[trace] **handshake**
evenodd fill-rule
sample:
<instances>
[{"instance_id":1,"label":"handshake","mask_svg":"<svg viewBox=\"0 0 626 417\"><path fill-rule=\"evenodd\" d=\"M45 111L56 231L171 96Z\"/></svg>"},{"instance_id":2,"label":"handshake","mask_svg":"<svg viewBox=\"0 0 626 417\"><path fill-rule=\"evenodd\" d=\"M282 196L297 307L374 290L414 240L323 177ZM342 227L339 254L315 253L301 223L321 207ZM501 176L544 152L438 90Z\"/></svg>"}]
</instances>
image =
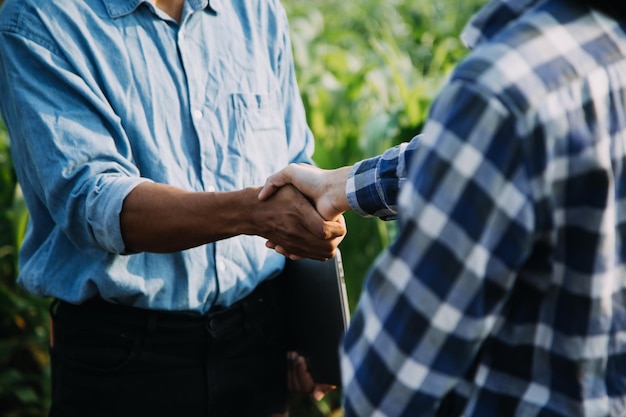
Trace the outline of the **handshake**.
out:
<instances>
[{"instance_id":1,"label":"handshake","mask_svg":"<svg viewBox=\"0 0 626 417\"><path fill-rule=\"evenodd\" d=\"M259 200L264 201L268 200L283 187L291 185L303 194L314 205L315 209L325 221L325 228L333 230L326 233L329 243L334 246L332 254L345 235L345 222L341 213L351 209L346 196L346 185L351 166L344 167L331 170L325 170L306 164L291 164L280 171L270 176L258 194ZM276 242L269 239L266 244L267 247L273 249L277 252L292 259L299 259L304 257L325 258L325 256L311 256L310 254L294 253Z\"/></svg>"},{"instance_id":2,"label":"handshake","mask_svg":"<svg viewBox=\"0 0 626 417\"><path fill-rule=\"evenodd\" d=\"M285 168L269 177L257 197L263 201L268 199L281 188L290 185L294 187L310 200L319 214L327 221L335 221L344 226L344 236L345 234L345 224L342 213L351 209L346 196L346 185L348 176L352 167L345 167L332 170L325 170L306 164L290 164ZM310 393L318 401L336 387L329 385L316 383L309 372L304 358L295 352L289 352L288 386L291 393ZM292 259L300 259L298 255L290 253L281 246L269 240L265 245ZM343 237L336 238L337 246Z\"/></svg>"}]
</instances>

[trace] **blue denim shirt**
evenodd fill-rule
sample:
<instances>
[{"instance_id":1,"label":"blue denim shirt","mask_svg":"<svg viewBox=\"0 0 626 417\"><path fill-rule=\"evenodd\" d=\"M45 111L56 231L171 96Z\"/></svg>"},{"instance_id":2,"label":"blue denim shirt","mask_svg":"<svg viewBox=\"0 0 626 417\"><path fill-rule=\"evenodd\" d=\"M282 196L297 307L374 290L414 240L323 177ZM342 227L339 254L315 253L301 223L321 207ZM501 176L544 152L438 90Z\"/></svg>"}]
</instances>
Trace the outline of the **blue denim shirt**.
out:
<instances>
[{"instance_id":1,"label":"blue denim shirt","mask_svg":"<svg viewBox=\"0 0 626 417\"><path fill-rule=\"evenodd\" d=\"M98 294L108 300L157 309L207 311L214 303L227 306L249 293L259 282L276 274L283 267L283 257L264 247L264 238L241 236L171 254L142 253L125 255L119 220L123 200L134 187L148 180L197 191L227 191L263 184L267 176L291 162L309 162L314 146L296 84L286 15L278 0L186 0L180 25L146 0L8 0L0 11L0 110L8 128L15 167L32 218L20 255L19 283L32 293L78 302Z\"/></svg>"}]
</instances>

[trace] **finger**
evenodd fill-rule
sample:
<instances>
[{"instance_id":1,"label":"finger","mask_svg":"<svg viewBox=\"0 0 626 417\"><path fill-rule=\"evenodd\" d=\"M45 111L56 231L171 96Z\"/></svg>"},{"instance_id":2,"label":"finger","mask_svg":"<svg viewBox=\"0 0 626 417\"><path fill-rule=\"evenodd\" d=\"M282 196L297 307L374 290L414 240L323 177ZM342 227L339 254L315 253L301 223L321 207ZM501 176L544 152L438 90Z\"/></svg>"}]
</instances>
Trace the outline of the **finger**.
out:
<instances>
[{"instance_id":1,"label":"finger","mask_svg":"<svg viewBox=\"0 0 626 417\"><path fill-rule=\"evenodd\" d=\"M346 236L347 232L347 227L345 221L345 220L341 214L336 220L341 226L337 229L338 235L330 240L335 248L337 248ZM334 250L333 252L333 256L334 256L335 252Z\"/></svg>"},{"instance_id":2,"label":"finger","mask_svg":"<svg viewBox=\"0 0 626 417\"><path fill-rule=\"evenodd\" d=\"M291 183L291 179L289 174L290 168L288 166L268 177L264 186L260 191L258 195L259 200L265 200L273 194L280 188L283 186Z\"/></svg>"},{"instance_id":3,"label":"finger","mask_svg":"<svg viewBox=\"0 0 626 417\"><path fill-rule=\"evenodd\" d=\"M339 237L344 237L347 232L347 228L345 223L345 219L340 215L335 220L331 221L324 221L323 226L324 240L332 240Z\"/></svg>"},{"instance_id":4,"label":"finger","mask_svg":"<svg viewBox=\"0 0 626 417\"><path fill-rule=\"evenodd\" d=\"M278 253L292 260L301 260L306 258L304 257L293 254L288 253L285 249L278 245L268 240L267 242L266 240L265 246L270 249L273 249Z\"/></svg>"},{"instance_id":5,"label":"finger","mask_svg":"<svg viewBox=\"0 0 626 417\"><path fill-rule=\"evenodd\" d=\"M323 246L321 245L315 245L315 247L307 246L309 247L295 246L289 250L281 246L277 245L275 251L292 260L311 259L321 261L326 261L335 256L336 250L338 244L333 241L325 241Z\"/></svg>"},{"instance_id":6,"label":"finger","mask_svg":"<svg viewBox=\"0 0 626 417\"><path fill-rule=\"evenodd\" d=\"M324 384L316 384L312 394L313 396L316 401L320 401L326 394L336 388L336 386Z\"/></svg>"},{"instance_id":7,"label":"finger","mask_svg":"<svg viewBox=\"0 0 626 417\"><path fill-rule=\"evenodd\" d=\"M276 217L275 229L266 235L270 243L265 245L285 256L297 259L304 257L323 261L334 256L338 241L333 240L343 236L346 232L345 222L338 216L339 221L325 221L307 199L296 189L290 185L284 187L270 200L273 204L269 207L275 206L279 209L285 204L294 209L286 212L285 216ZM317 229L315 233L312 229Z\"/></svg>"},{"instance_id":8,"label":"finger","mask_svg":"<svg viewBox=\"0 0 626 417\"><path fill-rule=\"evenodd\" d=\"M291 256L290 251L289 253L286 249L279 245L275 245L274 250L278 253L288 258Z\"/></svg>"},{"instance_id":9,"label":"finger","mask_svg":"<svg viewBox=\"0 0 626 417\"><path fill-rule=\"evenodd\" d=\"M297 377L295 366L295 352L288 352L287 358L288 362L287 361L288 369L288 390L291 392L299 392L298 388Z\"/></svg>"},{"instance_id":10,"label":"finger","mask_svg":"<svg viewBox=\"0 0 626 417\"><path fill-rule=\"evenodd\" d=\"M287 359L288 357L288 387L291 393L310 393L314 390L313 382L308 373L304 359L295 352L288 352Z\"/></svg>"},{"instance_id":11,"label":"finger","mask_svg":"<svg viewBox=\"0 0 626 417\"><path fill-rule=\"evenodd\" d=\"M316 260L325 261L329 259L334 256L334 252L326 251L327 253L323 255L318 254L324 251L315 252L311 252L303 253L299 255L286 250L285 248L270 241L266 241L265 246L270 249L274 249L278 253L292 260L314 259ZM339 244L337 243L335 247Z\"/></svg>"},{"instance_id":12,"label":"finger","mask_svg":"<svg viewBox=\"0 0 626 417\"><path fill-rule=\"evenodd\" d=\"M302 200L299 208L301 212L300 220L305 229L318 239L328 240L336 228L332 221L330 222L323 218L312 204L307 200Z\"/></svg>"},{"instance_id":13,"label":"finger","mask_svg":"<svg viewBox=\"0 0 626 417\"><path fill-rule=\"evenodd\" d=\"M313 383L308 373L304 359L295 352L293 352L291 363L291 375L292 379L291 384L293 388L292 392L301 393L311 393L313 390Z\"/></svg>"},{"instance_id":14,"label":"finger","mask_svg":"<svg viewBox=\"0 0 626 417\"><path fill-rule=\"evenodd\" d=\"M278 210L286 205L292 209L291 211L285 210L286 217L282 218L282 227L289 227L288 233L292 235L300 234L304 230L316 239L325 240L326 234L324 220L307 198L299 190L290 185L284 187L276 194L276 198L271 198ZM296 228L302 229L296 232ZM262 195L260 190L258 195ZM287 229L282 230L287 232Z\"/></svg>"},{"instance_id":15,"label":"finger","mask_svg":"<svg viewBox=\"0 0 626 417\"><path fill-rule=\"evenodd\" d=\"M314 209L307 215L303 215L301 221L304 228L314 236L319 239L327 241L342 236L346 235L346 228L345 221L331 220L326 220Z\"/></svg>"},{"instance_id":16,"label":"finger","mask_svg":"<svg viewBox=\"0 0 626 417\"><path fill-rule=\"evenodd\" d=\"M258 199L261 200L265 200L275 193L281 186L273 183L271 179L269 178L268 178L265 184L258 194Z\"/></svg>"},{"instance_id":17,"label":"finger","mask_svg":"<svg viewBox=\"0 0 626 417\"><path fill-rule=\"evenodd\" d=\"M302 356L298 355L295 360L296 368L296 374L298 381L298 385L300 389L300 392L309 393L313 392L315 388L315 384L312 377L307 368L306 361Z\"/></svg>"}]
</instances>

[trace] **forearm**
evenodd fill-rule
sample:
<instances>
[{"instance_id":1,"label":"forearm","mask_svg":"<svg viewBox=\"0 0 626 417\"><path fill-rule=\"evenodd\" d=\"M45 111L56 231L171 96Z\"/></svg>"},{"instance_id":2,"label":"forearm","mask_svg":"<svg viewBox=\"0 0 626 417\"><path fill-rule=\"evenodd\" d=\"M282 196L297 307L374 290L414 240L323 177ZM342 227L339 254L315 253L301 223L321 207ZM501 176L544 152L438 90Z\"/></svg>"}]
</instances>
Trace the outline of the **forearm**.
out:
<instances>
[{"instance_id":1,"label":"forearm","mask_svg":"<svg viewBox=\"0 0 626 417\"><path fill-rule=\"evenodd\" d=\"M242 234L260 236L278 244L291 254L314 259L324 260L333 256L337 246L345 234L345 224L341 221L325 221L304 196L291 186L281 188L275 195L265 201L258 200L259 187L229 192L189 192L162 184L146 183L138 186L127 196L122 207L121 220L122 234L127 251L171 252L182 250Z\"/></svg>"},{"instance_id":2,"label":"forearm","mask_svg":"<svg viewBox=\"0 0 626 417\"><path fill-rule=\"evenodd\" d=\"M254 230L246 220L250 218L250 212L253 208L247 203L254 204L258 190L247 189L230 192L191 192L166 185L153 183L145 183L136 187L125 199L120 218L122 234L127 251L171 252L182 250L223 239L240 234L254 234Z\"/></svg>"}]
</instances>

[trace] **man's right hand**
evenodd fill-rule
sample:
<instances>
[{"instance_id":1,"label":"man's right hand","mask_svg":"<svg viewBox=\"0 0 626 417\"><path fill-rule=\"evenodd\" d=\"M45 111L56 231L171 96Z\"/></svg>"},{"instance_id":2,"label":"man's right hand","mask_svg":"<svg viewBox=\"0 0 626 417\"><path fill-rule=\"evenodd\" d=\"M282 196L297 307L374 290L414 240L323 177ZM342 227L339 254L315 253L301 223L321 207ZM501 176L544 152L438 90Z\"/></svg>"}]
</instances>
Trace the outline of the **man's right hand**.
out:
<instances>
[{"instance_id":1,"label":"man's right hand","mask_svg":"<svg viewBox=\"0 0 626 417\"><path fill-rule=\"evenodd\" d=\"M325 170L306 164L291 164L269 177L259 195L259 199L264 200L287 184L291 184L313 201L319 213L326 219L334 219L342 213L350 209L345 190L348 176L352 167L348 166L332 170Z\"/></svg>"},{"instance_id":2,"label":"man's right hand","mask_svg":"<svg viewBox=\"0 0 626 417\"><path fill-rule=\"evenodd\" d=\"M306 360L296 352L288 352L288 388L289 392L297 394L311 394L316 401L320 401L326 394L336 388L336 386L324 384L316 384L309 372L307 367Z\"/></svg>"},{"instance_id":3,"label":"man's right hand","mask_svg":"<svg viewBox=\"0 0 626 417\"><path fill-rule=\"evenodd\" d=\"M269 247L286 256L293 258L309 258L323 261L333 257L338 246L346 234L346 228L343 216L337 215L331 220L324 219L307 198L293 186L285 185L275 190L273 194L258 203L253 213L251 213L253 225L261 230L251 233L267 238Z\"/></svg>"},{"instance_id":4,"label":"man's right hand","mask_svg":"<svg viewBox=\"0 0 626 417\"><path fill-rule=\"evenodd\" d=\"M167 185L154 183L143 183L132 190L124 201L120 222L125 245L129 252L145 251L163 253L178 251L242 234L261 236L276 245L277 252L290 257L303 257L320 260L325 260L334 256L336 248L346 234L345 222L342 216L327 221L322 217L308 199L292 186L285 186L263 201L258 198L261 187L224 192L191 192Z\"/></svg>"}]
</instances>

